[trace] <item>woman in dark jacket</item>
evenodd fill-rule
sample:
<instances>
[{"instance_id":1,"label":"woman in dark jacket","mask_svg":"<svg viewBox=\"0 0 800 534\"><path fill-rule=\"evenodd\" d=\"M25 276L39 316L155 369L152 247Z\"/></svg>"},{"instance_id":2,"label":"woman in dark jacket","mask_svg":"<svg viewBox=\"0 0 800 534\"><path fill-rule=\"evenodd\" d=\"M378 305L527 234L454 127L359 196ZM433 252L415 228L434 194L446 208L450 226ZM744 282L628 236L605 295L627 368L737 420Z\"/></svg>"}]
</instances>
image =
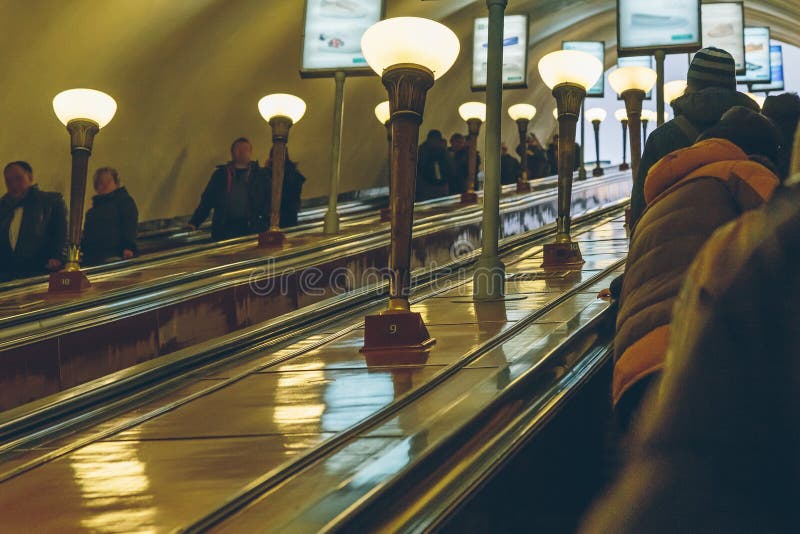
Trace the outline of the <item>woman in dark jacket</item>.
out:
<instances>
[{"instance_id":1,"label":"woman in dark jacket","mask_svg":"<svg viewBox=\"0 0 800 534\"><path fill-rule=\"evenodd\" d=\"M94 175L94 187L97 194L93 198L93 204L86 214L82 245L85 263L100 263L116 258L131 259L137 252L136 240L138 220L138 210L135 202L124 187L120 187L119 175L116 169L109 167L104 167L97 170Z\"/></svg>"}]
</instances>

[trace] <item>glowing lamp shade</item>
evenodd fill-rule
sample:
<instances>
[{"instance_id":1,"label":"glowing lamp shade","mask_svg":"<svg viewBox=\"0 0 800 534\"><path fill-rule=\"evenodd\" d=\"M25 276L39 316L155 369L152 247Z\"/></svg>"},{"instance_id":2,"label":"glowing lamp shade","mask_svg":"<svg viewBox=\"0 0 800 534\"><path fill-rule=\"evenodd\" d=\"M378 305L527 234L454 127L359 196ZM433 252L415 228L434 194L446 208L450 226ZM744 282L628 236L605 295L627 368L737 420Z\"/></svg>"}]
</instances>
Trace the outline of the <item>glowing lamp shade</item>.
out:
<instances>
[{"instance_id":1,"label":"glowing lamp shade","mask_svg":"<svg viewBox=\"0 0 800 534\"><path fill-rule=\"evenodd\" d=\"M645 120L648 121L653 122L657 121L657 114L655 111L648 109L643 109L641 112L641 120Z\"/></svg>"},{"instance_id":2,"label":"glowing lamp shade","mask_svg":"<svg viewBox=\"0 0 800 534\"><path fill-rule=\"evenodd\" d=\"M577 84L587 90L594 85L603 73L603 66L599 59L585 52L573 50L562 50L546 54L539 62L538 67L540 75L545 84L551 89L558 85L565 83Z\"/></svg>"},{"instance_id":3,"label":"glowing lamp shade","mask_svg":"<svg viewBox=\"0 0 800 534\"><path fill-rule=\"evenodd\" d=\"M606 119L607 113L605 109L596 107L586 110L585 115L587 120L591 122L597 121L601 122Z\"/></svg>"},{"instance_id":4,"label":"glowing lamp shade","mask_svg":"<svg viewBox=\"0 0 800 534\"><path fill-rule=\"evenodd\" d=\"M258 108L260 113L264 120L268 122L273 118L279 116L284 116L289 118L295 124L302 118L306 110L306 103L301 99L293 95L277 93L265 96L258 101Z\"/></svg>"},{"instance_id":5,"label":"glowing lamp shade","mask_svg":"<svg viewBox=\"0 0 800 534\"><path fill-rule=\"evenodd\" d=\"M656 71L647 67L633 66L627 66L618 68L609 74L608 79L609 83L614 91L619 94L629 90L640 90L646 92L650 91L656 82L657 76Z\"/></svg>"},{"instance_id":6,"label":"glowing lamp shade","mask_svg":"<svg viewBox=\"0 0 800 534\"><path fill-rule=\"evenodd\" d=\"M385 124L389 121L390 117L390 105L388 100L378 104L375 108L374 111L376 117L381 124Z\"/></svg>"},{"instance_id":7,"label":"glowing lamp shade","mask_svg":"<svg viewBox=\"0 0 800 534\"><path fill-rule=\"evenodd\" d=\"M486 107L484 103L478 102L467 102L458 107L459 114L464 121L472 119L477 119L485 123L486 113Z\"/></svg>"},{"instance_id":8,"label":"glowing lamp shade","mask_svg":"<svg viewBox=\"0 0 800 534\"><path fill-rule=\"evenodd\" d=\"M757 95L753 93L747 92L748 93L744 93L758 104L759 108L763 108L763 105L765 101L765 96L761 95Z\"/></svg>"},{"instance_id":9,"label":"glowing lamp shade","mask_svg":"<svg viewBox=\"0 0 800 534\"><path fill-rule=\"evenodd\" d=\"M670 103L683 95L687 86L686 80L676 80L664 84L664 92L665 102Z\"/></svg>"},{"instance_id":10,"label":"glowing lamp shade","mask_svg":"<svg viewBox=\"0 0 800 534\"><path fill-rule=\"evenodd\" d=\"M516 121L519 120L527 120L529 121L533 119L535 115L537 110L533 105L522 103L513 105L508 108L508 113L512 120Z\"/></svg>"},{"instance_id":11,"label":"glowing lamp shade","mask_svg":"<svg viewBox=\"0 0 800 534\"><path fill-rule=\"evenodd\" d=\"M625 108L620 108L615 111L614 115L616 119L617 120L621 122L623 121L627 121L628 120L627 111Z\"/></svg>"},{"instance_id":12,"label":"glowing lamp shade","mask_svg":"<svg viewBox=\"0 0 800 534\"><path fill-rule=\"evenodd\" d=\"M80 88L63 91L55 96L53 100L53 108L58 119L65 125L74 120L80 119L94 121L101 129L110 122L114 116L117 109L117 104L111 96L97 90Z\"/></svg>"},{"instance_id":13,"label":"glowing lamp shade","mask_svg":"<svg viewBox=\"0 0 800 534\"><path fill-rule=\"evenodd\" d=\"M452 67L460 51L460 43L455 33L447 27L435 21L423 18L411 17L398 17L383 20L368 28L361 39L361 48L366 61L375 72L380 75L388 68L394 65L405 63L420 65L432 71L435 79L440 78Z\"/></svg>"}]
</instances>

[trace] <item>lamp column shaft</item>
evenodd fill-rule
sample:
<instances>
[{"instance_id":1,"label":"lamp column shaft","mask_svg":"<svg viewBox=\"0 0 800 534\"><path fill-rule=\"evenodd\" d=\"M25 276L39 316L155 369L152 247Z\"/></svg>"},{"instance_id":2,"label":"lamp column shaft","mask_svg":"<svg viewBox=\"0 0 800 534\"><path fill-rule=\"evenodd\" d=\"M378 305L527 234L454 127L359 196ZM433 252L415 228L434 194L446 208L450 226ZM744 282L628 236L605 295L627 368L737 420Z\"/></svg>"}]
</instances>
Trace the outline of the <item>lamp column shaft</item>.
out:
<instances>
[{"instance_id":1,"label":"lamp column shaft","mask_svg":"<svg viewBox=\"0 0 800 534\"><path fill-rule=\"evenodd\" d=\"M88 168L88 162L91 154L88 150L78 149L72 151L71 189L70 192L70 212L69 243L70 249L78 249L80 245L84 205L85 192ZM70 263L79 261L77 257L73 258L69 256L68 260Z\"/></svg>"},{"instance_id":2,"label":"lamp column shaft","mask_svg":"<svg viewBox=\"0 0 800 534\"><path fill-rule=\"evenodd\" d=\"M657 121L657 126L661 126L664 122L665 100L664 87L665 73L664 75L665 52L664 50L656 50L654 54L655 58L657 78L656 85L656 99Z\"/></svg>"},{"instance_id":3,"label":"lamp column shaft","mask_svg":"<svg viewBox=\"0 0 800 534\"><path fill-rule=\"evenodd\" d=\"M476 119L471 119L467 121L469 130L468 137L468 176L467 193L474 193L475 189L475 184L477 172L477 143L481 122Z\"/></svg>"},{"instance_id":4,"label":"lamp column shaft","mask_svg":"<svg viewBox=\"0 0 800 534\"><path fill-rule=\"evenodd\" d=\"M622 170L629 168L627 161L627 136L628 124L627 120L621 122L622 126L622 133L623 141L622 145L623 149L623 161L621 169Z\"/></svg>"},{"instance_id":5,"label":"lamp column shaft","mask_svg":"<svg viewBox=\"0 0 800 534\"><path fill-rule=\"evenodd\" d=\"M524 119L516 120L517 123L520 143L521 155L521 173L519 179L519 184L526 184L529 178L528 173L528 159L526 137L527 139L527 132L529 121Z\"/></svg>"},{"instance_id":6,"label":"lamp column shaft","mask_svg":"<svg viewBox=\"0 0 800 534\"><path fill-rule=\"evenodd\" d=\"M498 257L498 249L500 218L499 209L500 195L501 155L500 151L501 137L503 45L504 21L504 12L508 0L487 0L489 15L487 63L486 112L486 132L484 202L482 228L482 250L474 276L474 299L495 299L502 298L504 294L505 273L503 264Z\"/></svg>"},{"instance_id":7,"label":"lamp column shaft","mask_svg":"<svg viewBox=\"0 0 800 534\"><path fill-rule=\"evenodd\" d=\"M343 126L344 86L346 77L344 71L337 71L334 76L336 85L335 93L331 154L331 168L328 207L324 221L324 234L329 235L338 233L339 229L339 220L337 208L338 200L338 188L340 179L341 161L341 141Z\"/></svg>"},{"instance_id":8,"label":"lamp column shaft","mask_svg":"<svg viewBox=\"0 0 800 534\"><path fill-rule=\"evenodd\" d=\"M273 132L272 176L271 191L271 195L270 232L280 232L280 210L285 169L286 151L286 144L288 140L288 135L291 124L291 120L286 117L275 117L270 122Z\"/></svg>"},{"instance_id":9,"label":"lamp column shaft","mask_svg":"<svg viewBox=\"0 0 800 534\"><path fill-rule=\"evenodd\" d=\"M580 159L578 172L579 174L578 179L582 180L586 178L585 161L585 119L584 121L585 113L585 100L581 103L580 126L580 152L579 157Z\"/></svg>"},{"instance_id":10,"label":"lamp column shaft","mask_svg":"<svg viewBox=\"0 0 800 534\"><path fill-rule=\"evenodd\" d=\"M581 87L568 84L562 84L554 88L553 93L557 103L559 130L558 156L558 187L559 188L556 242L569 242L572 181L575 167L575 153L576 125L585 93L585 90Z\"/></svg>"},{"instance_id":11,"label":"lamp column shaft","mask_svg":"<svg viewBox=\"0 0 800 534\"><path fill-rule=\"evenodd\" d=\"M387 135L387 145L388 149L387 154L387 160L389 172L389 200L391 203L391 167L392 149L391 124L388 120L385 124ZM380 209L380 218L381 222L389 221L391 217L391 205Z\"/></svg>"},{"instance_id":12,"label":"lamp column shaft","mask_svg":"<svg viewBox=\"0 0 800 534\"><path fill-rule=\"evenodd\" d=\"M641 136L641 119L642 103L645 93L640 90L629 90L624 92L622 96L625 102L628 119L628 126L630 138L631 165L632 175L636 178L641 160L642 149Z\"/></svg>"},{"instance_id":13,"label":"lamp column shaft","mask_svg":"<svg viewBox=\"0 0 800 534\"><path fill-rule=\"evenodd\" d=\"M428 72L409 66L398 66L386 71L383 76L383 82L388 92L391 112L391 174L390 178L391 238L389 263L390 273L390 297L388 313L410 311L408 298L410 290L410 269L413 214L418 156L419 125L422 121L426 92L433 84L433 76Z\"/></svg>"},{"instance_id":14,"label":"lamp column shaft","mask_svg":"<svg viewBox=\"0 0 800 534\"><path fill-rule=\"evenodd\" d=\"M596 163L596 167L600 167L600 159L599 141L600 121L593 121L593 126L595 141Z\"/></svg>"}]
</instances>

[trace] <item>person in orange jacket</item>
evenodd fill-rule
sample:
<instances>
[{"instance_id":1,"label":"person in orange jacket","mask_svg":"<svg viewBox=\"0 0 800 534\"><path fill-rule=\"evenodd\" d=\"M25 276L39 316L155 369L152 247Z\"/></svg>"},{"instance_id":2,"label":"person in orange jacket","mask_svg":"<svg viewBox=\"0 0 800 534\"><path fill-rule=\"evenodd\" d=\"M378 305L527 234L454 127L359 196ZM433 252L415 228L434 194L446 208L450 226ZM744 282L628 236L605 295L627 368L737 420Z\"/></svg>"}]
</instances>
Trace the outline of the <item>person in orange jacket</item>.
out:
<instances>
[{"instance_id":1,"label":"person in orange jacket","mask_svg":"<svg viewBox=\"0 0 800 534\"><path fill-rule=\"evenodd\" d=\"M774 166L780 141L778 130L769 119L744 107L735 107L725 113L717 125L704 132L692 146L670 153L653 166L645 181L644 190L646 206L632 239L622 286L614 345L615 357L612 390L612 399L622 431L628 427L650 385L660 375L669 339L672 308L689 266L699 250L715 230L747 211L756 208L769 199L779 182Z\"/></svg>"}]
</instances>

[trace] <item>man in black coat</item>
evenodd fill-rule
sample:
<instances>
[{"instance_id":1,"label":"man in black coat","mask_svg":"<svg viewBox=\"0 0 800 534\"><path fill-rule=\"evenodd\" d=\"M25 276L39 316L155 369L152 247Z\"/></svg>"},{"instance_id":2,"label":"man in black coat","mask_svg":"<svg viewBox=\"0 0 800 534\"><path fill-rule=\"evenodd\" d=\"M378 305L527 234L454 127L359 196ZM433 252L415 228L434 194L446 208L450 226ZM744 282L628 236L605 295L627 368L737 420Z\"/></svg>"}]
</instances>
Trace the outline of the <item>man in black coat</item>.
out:
<instances>
[{"instance_id":1,"label":"man in black coat","mask_svg":"<svg viewBox=\"0 0 800 534\"><path fill-rule=\"evenodd\" d=\"M131 259L137 252L136 240L138 221L138 210L135 202L124 187L120 187L119 175L115 168L103 167L96 171L94 177L94 188L98 194L93 197L93 205L86 214L82 245L85 263L99 263L116 258Z\"/></svg>"},{"instance_id":2,"label":"man in black coat","mask_svg":"<svg viewBox=\"0 0 800 534\"><path fill-rule=\"evenodd\" d=\"M251 161L252 145L246 138L238 138L231 145L231 161L224 165L218 166L212 175L201 197L200 203L189 222L189 230L195 230L205 221L213 209L211 238L217 241L250 234L266 230L269 222L267 213L268 187L264 174L257 162Z\"/></svg>"},{"instance_id":3,"label":"man in black coat","mask_svg":"<svg viewBox=\"0 0 800 534\"><path fill-rule=\"evenodd\" d=\"M757 104L744 94L736 91L735 64L734 60L728 52L717 48L709 47L698 51L694 57L687 73L687 86L685 94L672 102L675 118L665 123L650 134L646 142L638 172L634 179L631 195L630 214L630 228L634 228L646 206L644 198L644 182L651 167L667 154L692 145L699 134L717 123L725 112L735 106L744 106L756 112L760 111Z\"/></svg>"},{"instance_id":4,"label":"man in black coat","mask_svg":"<svg viewBox=\"0 0 800 534\"><path fill-rule=\"evenodd\" d=\"M0 278L9 279L45 273L48 270L57 270L62 267L67 234L66 206L60 193L40 191L34 183L33 169L26 161L14 161L5 166L4 172L7 194L0 198Z\"/></svg>"}]
</instances>

